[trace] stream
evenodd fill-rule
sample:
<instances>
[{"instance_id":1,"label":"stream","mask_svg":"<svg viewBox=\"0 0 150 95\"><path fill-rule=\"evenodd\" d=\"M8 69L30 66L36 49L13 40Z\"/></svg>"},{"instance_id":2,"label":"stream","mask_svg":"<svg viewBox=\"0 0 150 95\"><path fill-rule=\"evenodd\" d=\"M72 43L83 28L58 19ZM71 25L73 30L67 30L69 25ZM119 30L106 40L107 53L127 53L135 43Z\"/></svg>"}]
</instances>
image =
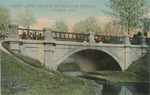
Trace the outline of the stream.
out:
<instances>
[{"instance_id":1,"label":"stream","mask_svg":"<svg viewBox=\"0 0 150 95\"><path fill-rule=\"evenodd\" d=\"M102 85L100 89L102 89L101 94L97 94L100 95L150 95L150 84L148 83L111 83L109 84L96 82L100 85ZM64 75L74 76L78 76L80 75L81 77L82 73L80 72L74 71L71 71L67 72L63 72Z\"/></svg>"}]
</instances>

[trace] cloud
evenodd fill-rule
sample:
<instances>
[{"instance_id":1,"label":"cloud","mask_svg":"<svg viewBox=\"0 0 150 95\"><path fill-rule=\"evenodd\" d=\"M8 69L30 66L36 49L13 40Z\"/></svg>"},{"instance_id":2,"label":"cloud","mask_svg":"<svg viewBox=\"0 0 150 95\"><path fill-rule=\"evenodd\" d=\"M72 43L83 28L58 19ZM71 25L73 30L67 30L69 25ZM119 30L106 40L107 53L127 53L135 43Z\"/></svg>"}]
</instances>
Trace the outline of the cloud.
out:
<instances>
[{"instance_id":1,"label":"cloud","mask_svg":"<svg viewBox=\"0 0 150 95\"><path fill-rule=\"evenodd\" d=\"M79 22L79 20L75 19L68 19L66 22L66 23L68 26L68 30L69 32L74 31L72 29L75 23Z\"/></svg>"},{"instance_id":2,"label":"cloud","mask_svg":"<svg viewBox=\"0 0 150 95\"><path fill-rule=\"evenodd\" d=\"M107 16L98 16L97 18L100 24L105 24L112 21L114 18L115 17Z\"/></svg>"},{"instance_id":3,"label":"cloud","mask_svg":"<svg viewBox=\"0 0 150 95\"><path fill-rule=\"evenodd\" d=\"M33 25L32 28L38 29L42 29L47 27L51 27L55 22L56 21L52 19L49 17L41 16L36 18L37 20L37 24Z\"/></svg>"},{"instance_id":4,"label":"cloud","mask_svg":"<svg viewBox=\"0 0 150 95\"><path fill-rule=\"evenodd\" d=\"M30 28L37 29L42 29L48 27L50 27L55 24L56 20L46 16L40 16L36 18L37 20L37 24L36 24ZM112 21L114 18L110 16L99 16L95 18L99 21L98 22L99 26L102 28L108 23ZM72 31L72 29L75 23L79 22L81 20L77 19L69 19L64 22L68 25L68 31Z\"/></svg>"}]
</instances>

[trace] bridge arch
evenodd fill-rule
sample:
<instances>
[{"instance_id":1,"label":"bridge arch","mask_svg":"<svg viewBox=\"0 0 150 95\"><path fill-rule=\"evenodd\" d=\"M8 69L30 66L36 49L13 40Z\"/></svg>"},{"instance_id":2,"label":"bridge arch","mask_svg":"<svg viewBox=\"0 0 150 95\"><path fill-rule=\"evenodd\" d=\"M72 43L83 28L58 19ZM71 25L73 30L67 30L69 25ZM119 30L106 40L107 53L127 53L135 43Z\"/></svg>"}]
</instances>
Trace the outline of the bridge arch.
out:
<instances>
[{"instance_id":1,"label":"bridge arch","mask_svg":"<svg viewBox=\"0 0 150 95\"><path fill-rule=\"evenodd\" d=\"M122 70L123 66L122 63L123 65L122 60L119 60L121 59L116 56L111 52L107 50L102 48L98 48L88 47L89 48L85 47L87 48L83 47L81 48L80 46L80 48L76 48L66 55L60 60L57 62L56 63L57 67L56 65L56 70L60 64L66 59L71 56L72 57L77 58L75 57L79 57L78 54L83 52L84 51L89 51L90 50L98 52L104 54L108 57L112 59L113 59L114 63L115 61L115 65L117 65L118 69L116 70ZM78 64L79 66L81 65L79 64Z\"/></svg>"}]
</instances>

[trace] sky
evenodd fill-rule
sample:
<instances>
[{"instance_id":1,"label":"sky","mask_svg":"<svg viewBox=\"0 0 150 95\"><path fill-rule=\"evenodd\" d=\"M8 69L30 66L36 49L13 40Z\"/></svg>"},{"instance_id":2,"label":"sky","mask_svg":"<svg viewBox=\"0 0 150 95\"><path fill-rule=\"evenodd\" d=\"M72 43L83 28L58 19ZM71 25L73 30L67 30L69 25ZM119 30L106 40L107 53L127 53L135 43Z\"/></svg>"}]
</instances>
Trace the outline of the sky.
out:
<instances>
[{"instance_id":1,"label":"sky","mask_svg":"<svg viewBox=\"0 0 150 95\"><path fill-rule=\"evenodd\" d=\"M26 9L32 11L35 15L40 16L47 15L45 16L50 16L54 18L61 18L65 19L69 17L69 18L74 17L78 17L90 15L99 15L103 14L102 10L107 9L106 6L105 6L108 0L0 0L1 4L0 5L1 5L7 8L13 12L17 13L19 11L25 8ZM65 12L55 11L54 9L63 9L67 11ZM72 9L75 11L68 11ZM60 17L59 16L57 15L60 15Z\"/></svg>"},{"instance_id":2,"label":"sky","mask_svg":"<svg viewBox=\"0 0 150 95\"><path fill-rule=\"evenodd\" d=\"M86 18L90 16L94 16L99 22L104 23L110 21L112 18L103 13L105 12L103 11L108 11L109 9L110 8L106 7L108 4L108 0L0 0L0 6L2 6L6 8L10 11L12 21L15 22L19 13L25 9L32 13L35 17L36 18L38 23L32 27L36 28L40 28L52 26L55 22L56 21L60 20L66 22L66 23L69 27L70 28L77 22Z\"/></svg>"}]
</instances>

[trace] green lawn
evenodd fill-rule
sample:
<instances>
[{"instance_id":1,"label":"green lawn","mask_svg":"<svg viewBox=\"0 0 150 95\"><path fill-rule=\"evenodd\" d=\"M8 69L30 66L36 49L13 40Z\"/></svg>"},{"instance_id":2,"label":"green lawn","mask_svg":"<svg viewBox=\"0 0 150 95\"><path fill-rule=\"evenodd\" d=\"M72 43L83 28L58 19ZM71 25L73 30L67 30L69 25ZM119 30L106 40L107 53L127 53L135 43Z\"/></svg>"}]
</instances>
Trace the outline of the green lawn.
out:
<instances>
[{"instance_id":1,"label":"green lawn","mask_svg":"<svg viewBox=\"0 0 150 95\"><path fill-rule=\"evenodd\" d=\"M62 75L56 72L52 72L39 64L38 64L37 60L33 60L29 58L31 60L28 60L28 64L26 63L27 57L23 57L25 58L23 61L11 55L9 55L4 52L0 50L1 60L1 94L4 95L89 95L91 94L88 94L95 90L94 85L91 81L85 80L81 80L75 77L71 77ZM36 61L38 65L34 65L36 64ZM34 63L29 63L32 62Z\"/></svg>"}]
</instances>

